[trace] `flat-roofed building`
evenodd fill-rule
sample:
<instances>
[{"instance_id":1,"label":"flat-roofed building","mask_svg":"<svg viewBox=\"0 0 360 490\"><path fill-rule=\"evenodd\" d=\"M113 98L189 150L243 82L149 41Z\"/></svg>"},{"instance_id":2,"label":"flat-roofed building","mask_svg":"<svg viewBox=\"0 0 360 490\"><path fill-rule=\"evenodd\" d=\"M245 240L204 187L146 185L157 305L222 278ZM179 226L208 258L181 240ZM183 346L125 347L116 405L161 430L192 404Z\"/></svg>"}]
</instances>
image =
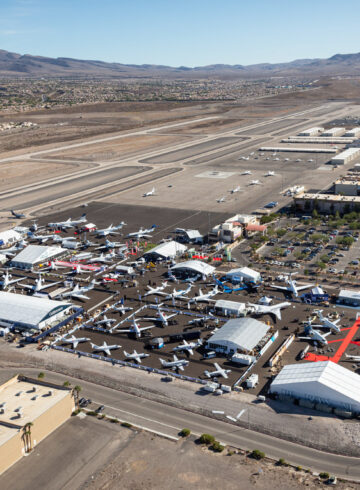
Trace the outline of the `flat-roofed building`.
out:
<instances>
[{"instance_id":1,"label":"flat-roofed building","mask_svg":"<svg viewBox=\"0 0 360 490\"><path fill-rule=\"evenodd\" d=\"M302 136L307 137L319 135L320 133L324 131L324 128L322 127L313 127L300 131L302 132L298 133L298 136Z\"/></svg>"},{"instance_id":2,"label":"flat-roofed building","mask_svg":"<svg viewBox=\"0 0 360 490\"><path fill-rule=\"evenodd\" d=\"M12 378L0 386L0 475L2 473L28 453L47 436L69 419L75 407L73 394L70 388L18 375Z\"/></svg>"},{"instance_id":3,"label":"flat-roofed building","mask_svg":"<svg viewBox=\"0 0 360 490\"><path fill-rule=\"evenodd\" d=\"M359 180L355 178L346 177L336 180L334 186L334 190L335 194L341 194L347 196L359 196L360 194L360 180Z\"/></svg>"},{"instance_id":4,"label":"flat-roofed building","mask_svg":"<svg viewBox=\"0 0 360 490\"><path fill-rule=\"evenodd\" d=\"M345 128L341 127L334 127L329 129L328 129L323 132L322 132L321 136L324 137L332 137L341 135L345 133Z\"/></svg>"},{"instance_id":5,"label":"flat-roofed building","mask_svg":"<svg viewBox=\"0 0 360 490\"><path fill-rule=\"evenodd\" d=\"M354 147L352 147L347 149L335 156L331 159L330 163L334 165L344 165L354 160L359 157L360 153L360 148Z\"/></svg>"},{"instance_id":6,"label":"flat-roofed building","mask_svg":"<svg viewBox=\"0 0 360 490\"><path fill-rule=\"evenodd\" d=\"M319 212L332 214L337 211L342 212L349 212L357 209L360 205L360 196L346 196L330 194L303 193L293 197L297 210L309 212L316 208Z\"/></svg>"},{"instance_id":7,"label":"flat-roofed building","mask_svg":"<svg viewBox=\"0 0 360 490\"><path fill-rule=\"evenodd\" d=\"M344 133L344 137L359 137L360 135L360 127L357 127L347 130L345 134Z\"/></svg>"},{"instance_id":8,"label":"flat-roofed building","mask_svg":"<svg viewBox=\"0 0 360 490\"><path fill-rule=\"evenodd\" d=\"M346 306L360 307L360 292L352 290L345 289L341 289L339 293L337 303L339 304L348 305Z\"/></svg>"}]
</instances>

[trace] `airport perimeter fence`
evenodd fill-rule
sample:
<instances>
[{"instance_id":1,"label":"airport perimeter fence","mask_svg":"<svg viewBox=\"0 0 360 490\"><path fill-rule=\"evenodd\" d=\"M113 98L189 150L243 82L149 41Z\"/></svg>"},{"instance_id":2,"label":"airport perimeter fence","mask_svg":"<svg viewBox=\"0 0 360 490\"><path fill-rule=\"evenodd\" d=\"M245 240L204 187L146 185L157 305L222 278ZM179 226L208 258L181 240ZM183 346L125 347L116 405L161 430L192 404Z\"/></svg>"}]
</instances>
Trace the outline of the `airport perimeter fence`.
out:
<instances>
[{"instance_id":1,"label":"airport perimeter fence","mask_svg":"<svg viewBox=\"0 0 360 490\"><path fill-rule=\"evenodd\" d=\"M205 385L207 381L197 378L191 377L184 375L175 373L137 364L108 357L106 357L96 354L84 352L56 345L51 345L53 349L78 355L104 361L110 363L114 365L116 364L121 366L128 367L145 371L152 373L160 374L166 376L171 376L175 378L200 384Z\"/></svg>"},{"instance_id":2,"label":"airport perimeter fence","mask_svg":"<svg viewBox=\"0 0 360 490\"><path fill-rule=\"evenodd\" d=\"M70 317L68 317L59 323L47 330L46 330L35 337L26 337L26 341L35 343L39 341L41 339L55 332L73 320L78 316L82 314L84 310L83 309L82 307L78 307Z\"/></svg>"}]
</instances>

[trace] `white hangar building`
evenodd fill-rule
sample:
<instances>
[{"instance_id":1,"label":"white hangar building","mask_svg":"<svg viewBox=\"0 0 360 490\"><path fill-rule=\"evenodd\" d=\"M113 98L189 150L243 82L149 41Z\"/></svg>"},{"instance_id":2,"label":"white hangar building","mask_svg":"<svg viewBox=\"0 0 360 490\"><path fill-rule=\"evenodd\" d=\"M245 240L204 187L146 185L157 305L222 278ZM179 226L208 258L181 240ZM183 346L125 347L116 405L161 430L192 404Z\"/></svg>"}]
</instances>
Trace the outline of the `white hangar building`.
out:
<instances>
[{"instance_id":1,"label":"white hangar building","mask_svg":"<svg viewBox=\"0 0 360 490\"><path fill-rule=\"evenodd\" d=\"M37 330L41 330L50 324L58 320L62 320L73 306L72 303L55 301L43 298L5 292L0 292L0 326L6 327L15 326Z\"/></svg>"},{"instance_id":2,"label":"white hangar building","mask_svg":"<svg viewBox=\"0 0 360 490\"><path fill-rule=\"evenodd\" d=\"M14 244L21 241L22 239L22 235L15 230L11 229L0 232L0 246L4 246Z\"/></svg>"},{"instance_id":3,"label":"white hangar building","mask_svg":"<svg viewBox=\"0 0 360 490\"><path fill-rule=\"evenodd\" d=\"M229 271L226 275L226 279L234 283L244 282L248 282L257 283L261 281L261 275L259 272L247 267L243 267L241 268L236 268Z\"/></svg>"},{"instance_id":4,"label":"white hangar building","mask_svg":"<svg viewBox=\"0 0 360 490\"><path fill-rule=\"evenodd\" d=\"M314 362L288 365L283 368L272 383L270 387L270 392L308 400L353 412L360 413L360 376L353 372L331 361Z\"/></svg>"},{"instance_id":5,"label":"white hangar building","mask_svg":"<svg viewBox=\"0 0 360 490\"><path fill-rule=\"evenodd\" d=\"M198 260L191 260L182 262L175 265L170 269L173 273L185 276L191 276L202 275L207 276L214 273L215 268L209 264Z\"/></svg>"},{"instance_id":6,"label":"white hangar building","mask_svg":"<svg viewBox=\"0 0 360 490\"><path fill-rule=\"evenodd\" d=\"M23 249L20 253L13 258L11 262L11 266L22 269L30 269L34 266L38 264L46 262L63 254L67 252L67 250L61 247L57 246L28 245L27 247Z\"/></svg>"},{"instance_id":7,"label":"white hangar building","mask_svg":"<svg viewBox=\"0 0 360 490\"><path fill-rule=\"evenodd\" d=\"M227 355L236 353L237 351L248 353L252 351L256 347L269 331L270 327L264 323L252 318L241 318L237 319L232 319L228 321L218 330L213 334L207 342L207 348L223 353Z\"/></svg>"},{"instance_id":8,"label":"white hangar building","mask_svg":"<svg viewBox=\"0 0 360 490\"><path fill-rule=\"evenodd\" d=\"M172 240L172 241L162 243L151 249L148 252L144 253L144 257L148 260L152 260L156 261L158 259L172 259L183 254L187 250L186 246L176 241Z\"/></svg>"}]
</instances>

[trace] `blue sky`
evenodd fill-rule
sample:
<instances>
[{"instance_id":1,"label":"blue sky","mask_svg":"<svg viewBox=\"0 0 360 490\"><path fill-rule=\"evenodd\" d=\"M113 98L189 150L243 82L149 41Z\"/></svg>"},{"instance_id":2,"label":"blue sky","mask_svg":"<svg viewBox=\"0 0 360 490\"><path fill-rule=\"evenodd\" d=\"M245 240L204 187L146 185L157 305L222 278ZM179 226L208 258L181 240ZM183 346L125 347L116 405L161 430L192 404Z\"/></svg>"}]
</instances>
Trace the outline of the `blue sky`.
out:
<instances>
[{"instance_id":1,"label":"blue sky","mask_svg":"<svg viewBox=\"0 0 360 490\"><path fill-rule=\"evenodd\" d=\"M235 64L248 64L264 62L282 62L302 58L325 58L337 53L351 53L360 51L360 37L358 23L360 16L360 0L348 0L344 3L338 0L154 0L0 0L0 49L16 52L55 57L59 56L139 64L145 63L156 64L196 66L216 63Z\"/></svg>"}]
</instances>

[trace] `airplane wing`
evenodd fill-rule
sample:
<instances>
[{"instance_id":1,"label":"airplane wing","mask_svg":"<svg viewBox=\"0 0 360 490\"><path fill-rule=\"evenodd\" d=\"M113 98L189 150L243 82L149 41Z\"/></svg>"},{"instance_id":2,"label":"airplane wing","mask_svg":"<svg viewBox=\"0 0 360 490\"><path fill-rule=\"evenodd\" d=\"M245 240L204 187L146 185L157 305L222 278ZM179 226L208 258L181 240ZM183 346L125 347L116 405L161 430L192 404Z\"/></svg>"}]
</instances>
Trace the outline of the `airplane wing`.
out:
<instances>
[{"instance_id":1,"label":"airplane wing","mask_svg":"<svg viewBox=\"0 0 360 490\"><path fill-rule=\"evenodd\" d=\"M271 313L279 320L281 320L281 308L278 306L274 306L276 307L272 307L269 311L269 313Z\"/></svg>"},{"instance_id":2,"label":"airplane wing","mask_svg":"<svg viewBox=\"0 0 360 490\"><path fill-rule=\"evenodd\" d=\"M47 284L41 286L41 290L46 289L50 287L60 283L62 281L60 281L56 282Z\"/></svg>"},{"instance_id":3,"label":"airplane wing","mask_svg":"<svg viewBox=\"0 0 360 490\"><path fill-rule=\"evenodd\" d=\"M155 325L151 325L153 326L141 327L138 329L141 331L150 329L155 328Z\"/></svg>"},{"instance_id":4,"label":"airplane wing","mask_svg":"<svg viewBox=\"0 0 360 490\"><path fill-rule=\"evenodd\" d=\"M176 355L174 353L173 357L174 361L178 361L178 359Z\"/></svg>"},{"instance_id":5,"label":"airplane wing","mask_svg":"<svg viewBox=\"0 0 360 490\"><path fill-rule=\"evenodd\" d=\"M126 329L122 329L120 330L116 330L116 332L121 333L129 333L133 331L134 330Z\"/></svg>"},{"instance_id":6,"label":"airplane wing","mask_svg":"<svg viewBox=\"0 0 360 490\"><path fill-rule=\"evenodd\" d=\"M178 367L177 365L178 369L180 369L182 371L184 371L184 366L183 365L179 365Z\"/></svg>"},{"instance_id":7,"label":"airplane wing","mask_svg":"<svg viewBox=\"0 0 360 490\"><path fill-rule=\"evenodd\" d=\"M166 317L166 320L168 320L173 317L177 315L177 313L173 313L175 314L172 314Z\"/></svg>"},{"instance_id":8,"label":"airplane wing","mask_svg":"<svg viewBox=\"0 0 360 490\"><path fill-rule=\"evenodd\" d=\"M21 284L18 285L24 288L29 289L31 289L29 290L33 289L33 285Z\"/></svg>"},{"instance_id":9,"label":"airplane wing","mask_svg":"<svg viewBox=\"0 0 360 490\"><path fill-rule=\"evenodd\" d=\"M289 287L285 286L280 286L273 284L271 284L271 287L281 290L287 291L291 292L290 291ZM301 288L297 288L298 290Z\"/></svg>"},{"instance_id":10,"label":"airplane wing","mask_svg":"<svg viewBox=\"0 0 360 490\"><path fill-rule=\"evenodd\" d=\"M73 348L76 349L79 343L79 341L76 341L76 340L72 342Z\"/></svg>"},{"instance_id":11,"label":"airplane wing","mask_svg":"<svg viewBox=\"0 0 360 490\"><path fill-rule=\"evenodd\" d=\"M77 299L88 299L86 300L91 299L87 296L79 293L74 293L68 292L70 293L65 293L65 295L70 295L68 296L75 297Z\"/></svg>"},{"instance_id":12,"label":"airplane wing","mask_svg":"<svg viewBox=\"0 0 360 490\"><path fill-rule=\"evenodd\" d=\"M306 284L308 285L298 286L296 284L296 289L299 291L309 288L313 286L313 284Z\"/></svg>"},{"instance_id":13,"label":"airplane wing","mask_svg":"<svg viewBox=\"0 0 360 490\"><path fill-rule=\"evenodd\" d=\"M214 365L216 369L217 370L221 370L221 368L218 363L215 362Z\"/></svg>"},{"instance_id":14,"label":"airplane wing","mask_svg":"<svg viewBox=\"0 0 360 490\"><path fill-rule=\"evenodd\" d=\"M111 356L111 352L110 349L106 348L105 347L104 352L109 356Z\"/></svg>"},{"instance_id":15,"label":"airplane wing","mask_svg":"<svg viewBox=\"0 0 360 490\"><path fill-rule=\"evenodd\" d=\"M222 372L222 376L227 379L228 377L228 375L224 369Z\"/></svg>"},{"instance_id":16,"label":"airplane wing","mask_svg":"<svg viewBox=\"0 0 360 490\"><path fill-rule=\"evenodd\" d=\"M190 355L193 355L194 353L192 348L188 349L187 349Z\"/></svg>"}]
</instances>

